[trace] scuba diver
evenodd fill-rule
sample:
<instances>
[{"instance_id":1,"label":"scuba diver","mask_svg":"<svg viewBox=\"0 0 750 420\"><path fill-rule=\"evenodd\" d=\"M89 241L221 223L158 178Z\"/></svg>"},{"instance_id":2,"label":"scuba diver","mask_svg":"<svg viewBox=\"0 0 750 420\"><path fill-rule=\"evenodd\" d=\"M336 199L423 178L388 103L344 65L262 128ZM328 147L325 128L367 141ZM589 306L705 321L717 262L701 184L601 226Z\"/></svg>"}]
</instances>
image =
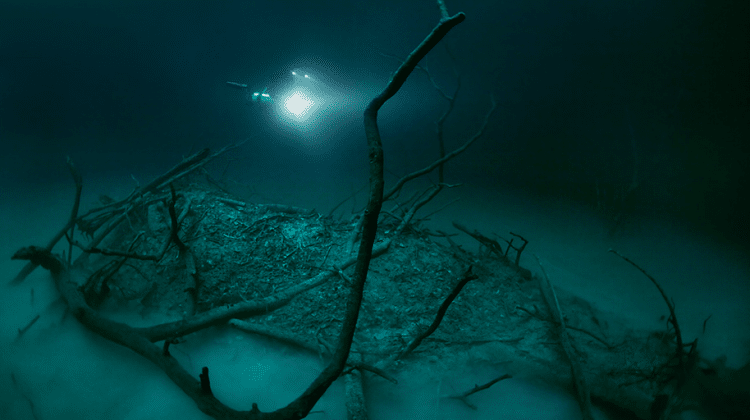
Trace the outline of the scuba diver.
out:
<instances>
[{"instance_id":1,"label":"scuba diver","mask_svg":"<svg viewBox=\"0 0 750 420\"><path fill-rule=\"evenodd\" d=\"M227 81L227 85L246 91L245 98L249 104L257 104L268 105L273 104L273 100L271 96L267 92L267 87L263 89L263 91L258 92L254 92L250 89L248 89L248 85L240 83L235 82Z\"/></svg>"},{"instance_id":2,"label":"scuba diver","mask_svg":"<svg viewBox=\"0 0 750 420\"><path fill-rule=\"evenodd\" d=\"M274 100L268 92L268 87L266 87L261 91L252 91L247 84L229 81L227 81L226 84L237 89L245 91L245 98L249 105L254 104L273 104ZM296 69L290 72L293 77L293 85L298 86L305 86L309 87L315 85L315 79L308 74Z\"/></svg>"},{"instance_id":3,"label":"scuba diver","mask_svg":"<svg viewBox=\"0 0 750 420\"><path fill-rule=\"evenodd\" d=\"M253 91L247 84L229 81L227 81L226 84L237 89L245 91L245 98L249 106L250 105L255 104L266 105L274 104L274 100L266 87L261 91ZM293 78L292 83L288 86L293 87L304 88L309 91L316 92L320 89L318 80L305 72L298 69L295 69L290 72Z\"/></svg>"}]
</instances>

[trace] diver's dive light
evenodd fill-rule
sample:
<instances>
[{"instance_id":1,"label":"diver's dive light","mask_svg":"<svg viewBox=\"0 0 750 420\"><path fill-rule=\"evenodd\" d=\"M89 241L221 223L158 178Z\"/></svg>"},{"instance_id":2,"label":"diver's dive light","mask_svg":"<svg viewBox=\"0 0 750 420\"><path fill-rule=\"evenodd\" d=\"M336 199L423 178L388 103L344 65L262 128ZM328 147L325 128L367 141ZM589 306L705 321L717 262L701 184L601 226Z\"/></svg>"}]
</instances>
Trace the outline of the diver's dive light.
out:
<instances>
[{"instance_id":1,"label":"diver's dive light","mask_svg":"<svg viewBox=\"0 0 750 420\"><path fill-rule=\"evenodd\" d=\"M253 102L270 103L268 104L273 103L273 99L271 97L268 93L266 93L267 88L263 88L265 89L261 92L254 92L251 99Z\"/></svg>"},{"instance_id":2,"label":"diver's dive light","mask_svg":"<svg viewBox=\"0 0 750 420\"><path fill-rule=\"evenodd\" d=\"M246 99L252 102L268 104L272 104L273 100L267 92L267 87L262 90L264 91L251 93L248 89L248 85L243 83L227 81L226 84L239 89L245 90L247 92Z\"/></svg>"}]
</instances>

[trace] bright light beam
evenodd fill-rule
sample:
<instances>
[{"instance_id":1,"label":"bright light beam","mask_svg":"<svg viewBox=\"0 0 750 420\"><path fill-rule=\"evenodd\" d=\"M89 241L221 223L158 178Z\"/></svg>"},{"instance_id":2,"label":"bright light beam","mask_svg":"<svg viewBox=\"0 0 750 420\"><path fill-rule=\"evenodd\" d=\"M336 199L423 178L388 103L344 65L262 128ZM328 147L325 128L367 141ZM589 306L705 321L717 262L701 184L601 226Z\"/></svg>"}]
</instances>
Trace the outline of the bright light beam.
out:
<instances>
[{"instance_id":1,"label":"bright light beam","mask_svg":"<svg viewBox=\"0 0 750 420\"><path fill-rule=\"evenodd\" d=\"M279 109L281 118L299 130L307 132L312 132L318 124L321 115L317 115L324 105L329 101L325 99L326 95L326 86L307 74L300 72L292 71L293 80L288 91L282 97Z\"/></svg>"},{"instance_id":2,"label":"bright light beam","mask_svg":"<svg viewBox=\"0 0 750 420\"><path fill-rule=\"evenodd\" d=\"M300 119L304 119L305 115L314 105L314 101L306 95L301 91L295 91L285 100L284 104L286 109L293 114L296 118Z\"/></svg>"}]
</instances>

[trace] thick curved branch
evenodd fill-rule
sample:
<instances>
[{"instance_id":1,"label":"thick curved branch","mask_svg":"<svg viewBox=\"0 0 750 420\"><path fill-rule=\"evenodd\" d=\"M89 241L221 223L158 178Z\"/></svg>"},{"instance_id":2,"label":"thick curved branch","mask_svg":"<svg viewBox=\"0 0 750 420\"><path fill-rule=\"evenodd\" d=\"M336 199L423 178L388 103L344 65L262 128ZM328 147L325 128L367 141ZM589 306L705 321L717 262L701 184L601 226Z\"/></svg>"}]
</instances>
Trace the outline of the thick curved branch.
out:
<instances>
[{"instance_id":1,"label":"thick curved branch","mask_svg":"<svg viewBox=\"0 0 750 420\"><path fill-rule=\"evenodd\" d=\"M12 258L18 260L28 260L32 263L40 265L51 272L58 289L73 315L87 328L106 339L126 347L141 355L162 369L178 387L197 403L199 409L214 418L229 419L251 418L224 405L213 396L203 392L199 381L190 373L185 370L174 358L164 353L160 347L155 345L133 328L125 324L109 320L101 316L87 304L82 293L78 288L66 263L60 260L49 251L39 247L27 247L16 252Z\"/></svg>"},{"instance_id":2,"label":"thick curved branch","mask_svg":"<svg viewBox=\"0 0 750 420\"><path fill-rule=\"evenodd\" d=\"M183 321L142 329L135 328L102 317L88 305L72 276L67 263L58 259L47 249L35 247L22 248L12 259L24 259L50 270L60 291L74 316L90 330L111 341L129 348L157 365L196 403L201 411L217 419L284 420L296 420L304 418L328 388L343 372L351 347L361 305L364 286L371 258L387 250L387 243L374 247L378 219L383 200L383 151L377 123L377 113L381 106L398 91L419 61L455 26L466 18L460 13L452 17L444 18L398 69L382 93L373 99L365 111L364 120L370 160L370 198L365 212L362 236L346 312L337 347L329 364L302 395L283 408L270 413L261 413L255 403L250 411L242 412L229 408L214 397L209 384L208 369L204 368L199 381L170 356L166 345L162 348L152 343L161 340L170 339L231 319L269 311L273 307L280 307L296 295L323 282L334 273L326 272L309 281L259 304L250 302L232 307L219 308ZM183 170L177 167L152 183L159 190L173 180L198 167L200 163ZM207 156L204 150L195 160L203 160ZM128 208L134 203L127 203Z\"/></svg>"},{"instance_id":3,"label":"thick curved branch","mask_svg":"<svg viewBox=\"0 0 750 420\"><path fill-rule=\"evenodd\" d=\"M364 221L358 255L353 278L354 279L347 304L346 317L342 326L337 348L330 363L302 395L283 409L276 412L287 411L292 419L303 418L332 383L343 371L351 346L361 305L363 290L373 252L378 220L383 200L383 155L382 144L377 123L377 115L379 110L386 101L396 94L421 59L454 27L465 19L465 15L460 13L450 18L443 19L426 38L408 57L395 73L382 92L370 102L364 113L364 124L368 147L370 174L370 192L368 204L363 215Z\"/></svg>"}]
</instances>

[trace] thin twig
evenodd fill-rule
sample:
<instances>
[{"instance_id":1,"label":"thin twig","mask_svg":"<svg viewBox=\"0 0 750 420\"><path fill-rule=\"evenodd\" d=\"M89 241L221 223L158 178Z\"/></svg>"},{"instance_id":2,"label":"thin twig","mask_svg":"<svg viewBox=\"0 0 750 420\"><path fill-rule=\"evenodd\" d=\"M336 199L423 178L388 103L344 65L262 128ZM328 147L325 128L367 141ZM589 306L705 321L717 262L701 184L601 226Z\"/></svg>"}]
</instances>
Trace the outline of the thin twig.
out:
<instances>
[{"instance_id":1,"label":"thin twig","mask_svg":"<svg viewBox=\"0 0 750 420\"><path fill-rule=\"evenodd\" d=\"M587 335L605 346L609 349L616 347L608 343L603 339L598 337L592 333L584 329L573 326L566 324L566 329L577 331ZM532 316L537 319L542 321L555 323L557 326L561 324L554 319L552 319L545 317L543 317L537 313L535 313L524 307L520 306L516 306L516 309L521 310Z\"/></svg>"},{"instance_id":2,"label":"thin twig","mask_svg":"<svg viewBox=\"0 0 750 420\"><path fill-rule=\"evenodd\" d=\"M496 383L503 380L508 379L513 377L509 374L505 374L488 382L482 385L476 385L471 389L463 393L462 394L444 397L443 398L457 399L461 401L469 407L475 410L478 408L468 401L467 397L473 394L478 392L489 388Z\"/></svg>"},{"instance_id":3,"label":"thin twig","mask_svg":"<svg viewBox=\"0 0 750 420\"><path fill-rule=\"evenodd\" d=\"M470 281L478 278L478 276L472 273L472 266L469 266L462 276L459 281L450 294L446 297L441 305L433 322L426 331L420 334L410 343L406 349L396 356L396 360L404 358L420 345L422 341L430 335L437 329L445 315L450 305L466 284Z\"/></svg>"},{"instance_id":4,"label":"thin twig","mask_svg":"<svg viewBox=\"0 0 750 420\"><path fill-rule=\"evenodd\" d=\"M157 262L161 259L160 256L152 255L142 255L134 253L113 250L93 247L91 248L84 247L80 242L76 241L71 241L72 245L82 250L83 252L91 254L98 254L108 256L124 257L130 259L149 261L155 261Z\"/></svg>"},{"instance_id":5,"label":"thin twig","mask_svg":"<svg viewBox=\"0 0 750 420\"><path fill-rule=\"evenodd\" d=\"M443 210L453 204L461 200L459 199L454 199L448 203L418 219L417 222L418 223L422 221L424 221L431 216Z\"/></svg>"},{"instance_id":6,"label":"thin twig","mask_svg":"<svg viewBox=\"0 0 750 420\"><path fill-rule=\"evenodd\" d=\"M48 243L45 248L47 251L51 251L61 238L65 236L67 232L74 228L80 205L80 201L82 189L82 177L73 163L72 159L68 156L67 161L68 167L75 184L76 190L71 214L66 224ZM28 262L10 283L12 285L19 284L38 266L32 262ZM69 251L69 258L71 253Z\"/></svg>"},{"instance_id":7,"label":"thin twig","mask_svg":"<svg viewBox=\"0 0 750 420\"><path fill-rule=\"evenodd\" d=\"M27 325L22 328L18 328L18 335L16 339L18 340L40 319L40 315L38 313Z\"/></svg>"},{"instance_id":8,"label":"thin twig","mask_svg":"<svg viewBox=\"0 0 750 420\"><path fill-rule=\"evenodd\" d=\"M498 242L493 239L487 237L480 233L476 230L471 231L466 227L460 223L453 221L453 226L467 234L472 237L485 246L497 255L501 259L505 257L502 247Z\"/></svg>"},{"instance_id":9,"label":"thin twig","mask_svg":"<svg viewBox=\"0 0 750 420\"><path fill-rule=\"evenodd\" d=\"M656 280L656 279L634 262L613 249L609 249L609 252L618 256L636 268L641 272L653 283L660 293L670 312L669 324L671 323L675 331L675 335L677 343L676 355L678 359L678 365L681 374L685 374L684 356L684 348L682 334L677 320L674 303L667 297L666 293Z\"/></svg>"},{"instance_id":10,"label":"thin twig","mask_svg":"<svg viewBox=\"0 0 750 420\"><path fill-rule=\"evenodd\" d=\"M491 96L491 101L492 105L478 131L460 147L448 154L444 157L433 162L433 163L422 169L409 174L403 177L388 191L384 195L384 200L386 200L401 189L405 183L422 175L426 174L465 151L467 148L483 135L489 123L491 117L497 109L497 103L494 98L494 96Z\"/></svg>"},{"instance_id":11,"label":"thin twig","mask_svg":"<svg viewBox=\"0 0 750 420\"><path fill-rule=\"evenodd\" d=\"M560 337L566 358L568 359L571 369L571 374L577 393L578 400L582 416L586 420L593 420L594 418L590 395L590 390L575 352L570 337L567 332L565 321L555 290L550 281L545 269L537 255L536 257L543 274L544 280L539 282L542 289L542 294L551 310L555 321L559 323L560 331ZM545 293L545 287L549 293Z\"/></svg>"}]
</instances>

